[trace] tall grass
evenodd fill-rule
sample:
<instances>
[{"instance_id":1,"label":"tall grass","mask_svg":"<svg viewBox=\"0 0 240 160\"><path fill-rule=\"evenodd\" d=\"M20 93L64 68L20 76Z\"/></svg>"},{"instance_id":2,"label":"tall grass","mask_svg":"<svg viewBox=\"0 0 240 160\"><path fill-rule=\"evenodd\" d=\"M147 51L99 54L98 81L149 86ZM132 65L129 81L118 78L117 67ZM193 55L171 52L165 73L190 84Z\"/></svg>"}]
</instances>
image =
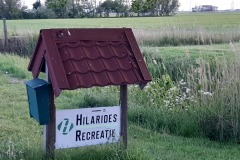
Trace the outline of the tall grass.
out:
<instances>
[{"instance_id":1,"label":"tall grass","mask_svg":"<svg viewBox=\"0 0 240 160\"><path fill-rule=\"evenodd\" d=\"M34 34L33 35L28 33L23 33L25 34L17 34L8 38L8 46L4 48L4 42L0 43L0 52L3 52L14 53L21 56L31 56L33 52L37 41L38 35ZM2 40L3 42L3 39ZM8 49L5 49L6 48Z\"/></svg>"},{"instance_id":2,"label":"tall grass","mask_svg":"<svg viewBox=\"0 0 240 160\"><path fill-rule=\"evenodd\" d=\"M235 54L234 58L226 59L216 59L216 64L215 68L211 68L210 64L203 61L199 62L200 67L197 71L199 76L198 77L198 86L199 84L202 90L210 94L205 95L201 94L198 98L198 108L201 108L204 112L200 120L200 126L203 130L205 135L211 139L218 140L233 140L239 143L240 139L240 120L239 116L240 112L240 98L239 100L240 92L240 45L235 45L231 43L232 50ZM189 79L189 82L193 84L194 81L192 75Z\"/></svg>"},{"instance_id":3,"label":"tall grass","mask_svg":"<svg viewBox=\"0 0 240 160\"><path fill-rule=\"evenodd\" d=\"M155 80L147 86L145 92L141 92L135 89L132 93L134 96L133 100L136 107L134 107L130 115L131 121L156 131L185 136L191 136L206 137L212 140L223 141L231 141L240 142L240 120L239 116L240 112L240 90L240 44L235 44L231 43L229 44L233 54L222 56L209 57L199 56L198 58L192 59L186 55L181 58L177 57L175 59L171 59L171 64L163 59L156 59L160 57L151 57L151 54L147 59L149 68ZM174 73L168 68L173 68L176 74L171 74Z\"/></svg>"},{"instance_id":4,"label":"tall grass","mask_svg":"<svg viewBox=\"0 0 240 160\"><path fill-rule=\"evenodd\" d=\"M217 44L233 42L239 42L240 40L240 29L239 27L233 28L207 28L209 29L202 27L187 27L171 26L167 26L169 27L164 27L160 29L134 29L134 32L138 42L141 46L169 46L190 45L202 45Z\"/></svg>"}]
</instances>

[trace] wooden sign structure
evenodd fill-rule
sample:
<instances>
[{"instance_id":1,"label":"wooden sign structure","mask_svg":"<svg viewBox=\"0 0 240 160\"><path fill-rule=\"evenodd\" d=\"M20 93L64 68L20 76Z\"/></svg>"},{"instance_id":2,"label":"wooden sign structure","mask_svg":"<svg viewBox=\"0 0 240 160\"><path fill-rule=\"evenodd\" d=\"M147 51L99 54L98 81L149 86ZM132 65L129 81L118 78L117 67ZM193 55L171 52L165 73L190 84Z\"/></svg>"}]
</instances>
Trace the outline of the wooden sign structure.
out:
<instances>
[{"instance_id":1,"label":"wooden sign structure","mask_svg":"<svg viewBox=\"0 0 240 160\"><path fill-rule=\"evenodd\" d=\"M113 143L120 142L120 124L121 117L120 110L120 106L109 106L105 107L81 108L80 109L58 110L56 113L56 138L55 149L60 149L78 147L93 145L104 144L108 144Z\"/></svg>"},{"instance_id":2,"label":"wooden sign structure","mask_svg":"<svg viewBox=\"0 0 240 160\"><path fill-rule=\"evenodd\" d=\"M54 158L54 154L56 139L56 108L54 102L54 97L53 90L51 90L49 100L50 98L50 122L48 125L44 125L44 148L45 154L47 157ZM127 139L128 132L127 130L128 124L128 114L127 95L127 85L121 85L120 88L120 104L121 114L120 133L123 145L126 150L127 148L128 137ZM51 82L49 78L48 72L46 69L46 82L47 80L50 84ZM47 70L47 65L46 68Z\"/></svg>"},{"instance_id":3,"label":"wooden sign structure","mask_svg":"<svg viewBox=\"0 0 240 160\"><path fill-rule=\"evenodd\" d=\"M79 88L89 88L95 86L99 86L101 87L111 85L120 86L120 106L121 120L120 133L123 145L127 149L127 115L128 111L127 98L127 84L139 84L140 88L141 88L151 81L151 77L145 63L132 31L130 28L109 28L87 29L66 29L47 29L41 30L38 41L36 45L35 50L28 67L28 70L32 72L34 78L38 78L39 72L46 72L46 80L52 84L50 99L50 123L44 127L44 132L45 150L47 155L54 158L54 153L56 137L56 108L54 104L54 96L59 96L62 90L73 90Z\"/></svg>"},{"instance_id":4,"label":"wooden sign structure","mask_svg":"<svg viewBox=\"0 0 240 160\"><path fill-rule=\"evenodd\" d=\"M44 148L45 154L47 157L54 158L54 154L56 139L56 108L54 102L54 97L53 90L51 90L49 99L50 101L50 122L48 125L44 125ZM127 149L128 136L127 138L128 133L127 129L128 125L128 115L127 94L127 85L121 85L120 88L120 107L121 111L120 114L121 118L120 127L120 133L122 142L125 149ZM47 65L46 66L46 82L47 80L50 84L51 83L48 72Z\"/></svg>"}]
</instances>

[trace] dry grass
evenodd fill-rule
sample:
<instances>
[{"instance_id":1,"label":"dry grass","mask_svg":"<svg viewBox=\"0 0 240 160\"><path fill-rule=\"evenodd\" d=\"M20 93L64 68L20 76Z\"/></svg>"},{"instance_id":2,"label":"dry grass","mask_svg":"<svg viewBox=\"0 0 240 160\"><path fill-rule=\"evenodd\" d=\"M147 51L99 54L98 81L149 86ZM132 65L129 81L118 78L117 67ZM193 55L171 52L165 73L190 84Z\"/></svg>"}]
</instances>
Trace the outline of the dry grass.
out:
<instances>
[{"instance_id":1,"label":"dry grass","mask_svg":"<svg viewBox=\"0 0 240 160\"><path fill-rule=\"evenodd\" d=\"M198 96L198 104L194 107L197 107L201 110L203 114L199 115L200 119L199 123L205 135L211 139L216 140L233 140L236 142L240 142L240 98L239 100L240 94L240 43L236 44L230 43L232 51L235 55L232 57L216 57L212 63L208 62L203 59L199 58L197 61L198 67L192 69L192 71L188 75L188 83L191 84L191 88L194 88L194 96Z\"/></svg>"},{"instance_id":2,"label":"dry grass","mask_svg":"<svg viewBox=\"0 0 240 160\"><path fill-rule=\"evenodd\" d=\"M240 28L228 29L216 29L218 30L210 29L210 30L202 27L180 28L182 27L173 26L169 26L169 27L158 29L134 29L134 33L139 44L139 45L144 46L169 46L190 45L197 45L216 44L232 42L239 42L240 40Z\"/></svg>"}]
</instances>

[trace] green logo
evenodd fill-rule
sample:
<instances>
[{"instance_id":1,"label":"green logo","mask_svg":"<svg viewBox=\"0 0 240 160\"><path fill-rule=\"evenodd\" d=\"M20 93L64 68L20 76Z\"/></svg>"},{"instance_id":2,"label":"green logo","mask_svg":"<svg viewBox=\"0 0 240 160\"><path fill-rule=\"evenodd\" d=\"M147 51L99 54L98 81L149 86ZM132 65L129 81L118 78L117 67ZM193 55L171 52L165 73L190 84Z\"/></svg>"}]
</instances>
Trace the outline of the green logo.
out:
<instances>
[{"instance_id":1,"label":"green logo","mask_svg":"<svg viewBox=\"0 0 240 160\"><path fill-rule=\"evenodd\" d=\"M67 118L65 118L62 122L58 124L57 129L61 132L62 132L63 135L67 135L73 128L74 127L73 123L69 123L69 119Z\"/></svg>"}]
</instances>

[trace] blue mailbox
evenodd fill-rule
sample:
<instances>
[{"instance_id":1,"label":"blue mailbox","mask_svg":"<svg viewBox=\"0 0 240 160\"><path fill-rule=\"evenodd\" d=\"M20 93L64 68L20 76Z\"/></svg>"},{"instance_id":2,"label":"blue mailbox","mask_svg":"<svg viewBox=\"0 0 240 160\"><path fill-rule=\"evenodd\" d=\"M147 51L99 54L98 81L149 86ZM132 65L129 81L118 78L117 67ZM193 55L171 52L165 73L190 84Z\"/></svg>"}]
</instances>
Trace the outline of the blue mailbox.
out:
<instances>
[{"instance_id":1,"label":"blue mailbox","mask_svg":"<svg viewBox=\"0 0 240 160\"><path fill-rule=\"evenodd\" d=\"M41 79L36 78L34 79L26 82L26 84L28 97L29 107L30 116L37 120L38 121L40 125L44 125L49 124L50 120L50 104L49 100L50 90L51 85L47 82L46 81Z\"/></svg>"}]
</instances>

